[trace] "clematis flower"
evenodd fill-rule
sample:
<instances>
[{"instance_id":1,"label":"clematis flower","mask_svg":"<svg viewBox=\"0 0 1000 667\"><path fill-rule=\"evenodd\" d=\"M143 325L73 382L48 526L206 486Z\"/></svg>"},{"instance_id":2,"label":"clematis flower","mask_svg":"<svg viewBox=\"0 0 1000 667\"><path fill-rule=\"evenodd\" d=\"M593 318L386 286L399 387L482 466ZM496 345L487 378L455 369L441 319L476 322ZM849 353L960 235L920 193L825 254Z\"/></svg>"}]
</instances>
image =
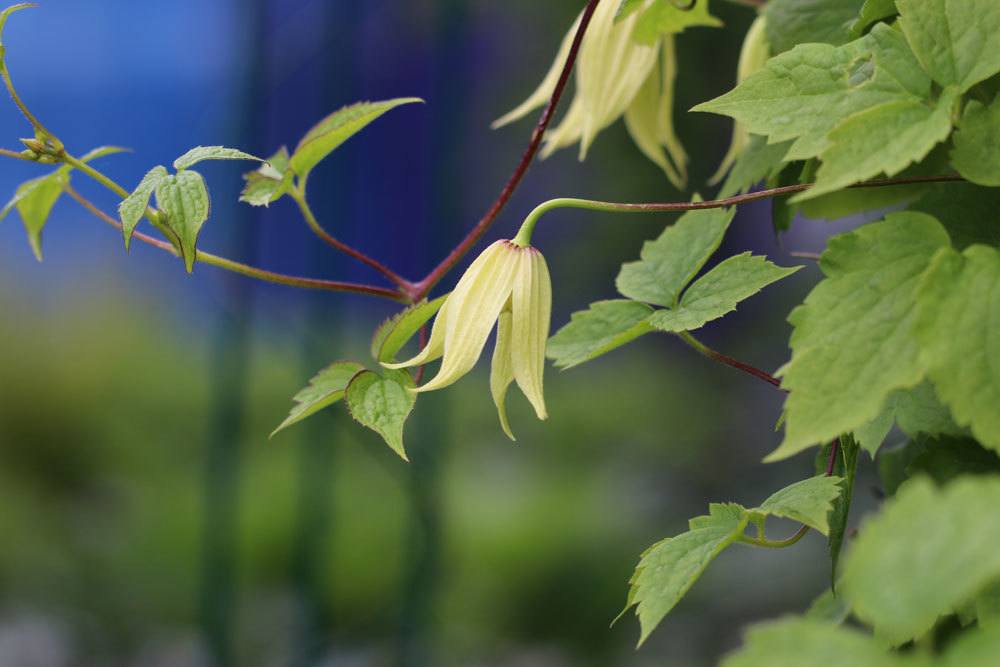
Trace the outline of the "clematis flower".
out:
<instances>
[{"instance_id":1,"label":"clematis flower","mask_svg":"<svg viewBox=\"0 0 1000 667\"><path fill-rule=\"evenodd\" d=\"M470 265L436 316L428 343L420 353L408 361L396 364L383 364L389 368L402 368L422 365L443 357L442 365L435 377L413 391L424 392L444 388L454 383L473 368L481 354L492 329L497 324L497 339L492 363L491 390L503 430L513 440L505 410L506 393L511 383L516 382L533 407L539 419L547 419L543 393L545 347L550 327L551 307L551 283L545 259L537 249L515 241L501 240L491 245Z\"/></svg>"},{"instance_id":2,"label":"clematis flower","mask_svg":"<svg viewBox=\"0 0 1000 667\"><path fill-rule=\"evenodd\" d=\"M673 121L674 92L677 67L674 34L689 25L719 25L718 21L708 15L707 0L701 0L690 13L648 0L632 3L631 14L615 20L622 2L607 0L598 5L581 45L577 64L575 96L562 122L548 133L541 157L545 158L561 148L580 142L580 160L584 159L597 134L623 116L631 137L642 153L661 168L672 183L681 190L686 186L688 157L674 130ZM498 128L517 120L545 104L553 93L580 23L579 16L564 39L552 67L534 93L518 107L495 122L492 127ZM639 35L636 28L645 28L650 19L658 19L657 30Z\"/></svg>"}]
</instances>

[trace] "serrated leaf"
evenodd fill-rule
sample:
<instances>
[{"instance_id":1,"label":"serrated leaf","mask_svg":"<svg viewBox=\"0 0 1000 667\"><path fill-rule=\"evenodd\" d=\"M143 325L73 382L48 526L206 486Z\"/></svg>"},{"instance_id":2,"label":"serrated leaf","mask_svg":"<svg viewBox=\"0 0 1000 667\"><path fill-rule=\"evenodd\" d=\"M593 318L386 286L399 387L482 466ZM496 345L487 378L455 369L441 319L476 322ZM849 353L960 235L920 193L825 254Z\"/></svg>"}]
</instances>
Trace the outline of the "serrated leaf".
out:
<instances>
[{"instance_id":1,"label":"serrated leaf","mask_svg":"<svg viewBox=\"0 0 1000 667\"><path fill-rule=\"evenodd\" d=\"M771 144L795 140L784 159L790 161L816 157L829 146L828 134L850 116L874 107L906 100L923 100L930 96L931 80L921 71L905 41L898 32L884 25L878 25L869 35L840 47L823 44L804 44L769 60L764 69L748 78L733 90L718 98L696 106L693 110L727 115L744 124L751 133L767 136Z\"/></svg>"},{"instance_id":2,"label":"serrated leaf","mask_svg":"<svg viewBox=\"0 0 1000 667\"><path fill-rule=\"evenodd\" d=\"M631 582L628 606L635 605L641 628L640 646L651 632L684 595L719 554L742 535L749 516L744 508L734 504L713 504L710 508L710 515L691 519L689 531L675 537L666 539L654 545L643 554Z\"/></svg>"},{"instance_id":3,"label":"serrated leaf","mask_svg":"<svg viewBox=\"0 0 1000 667\"><path fill-rule=\"evenodd\" d=\"M748 511L763 516L772 516L790 519L808 526L825 535L829 533L828 516L833 506L833 501L841 495L841 477L820 475L793 484L773 494L758 507Z\"/></svg>"},{"instance_id":4,"label":"serrated leaf","mask_svg":"<svg viewBox=\"0 0 1000 667\"><path fill-rule=\"evenodd\" d=\"M691 8L682 8L676 6L669 0L654 0L638 20L635 27L634 38L641 43L653 43L661 36L678 34L691 27L719 27L723 25L721 21L709 13L709 0L696 0ZM626 15L631 12L631 8L623 4L619 11L619 16Z\"/></svg>"},{"instance_id":5,"label":"serrated leaf","mask_svg":"<svg viewBox=\"0 0 1000 667\"><path fill-rule=\"evenodd\" d=\"M301 421L338 401L343 397L347 387L353 377L365 369L361 364L347 361L342 361L334 363L322 370L309 381L309 385L297 393L293 398L295 405L285 420L271 433L271 437L288 427Z\"/></svg>"},{"instance_id":6,"label":"serrated leaf","mask_svg":"<svg viewBox=\"0 0 1000 667\"><path fill-rule=\"evenodd\" d=\"M41 235L53 208L69 181L69 169L63 167L50 174L22 183L18 188L13 198L0 214L0 220L12 207L17 210L27 233L30 245L37 260L42 261Z\"/></svg>"},{"instance_id":7,"label":"serrated leaf","mask_svg":"<svg viewBox=\"0 0 1000 667\"><path fill-rule=\"evenodd\" d=\"M896 4L900 14L899 22L903 32L921 64L934 80L943 87L956 86L962 92L1000 72L1000 4L992 0L897 0Z\"/></svg>"},{"instance_id":8,"label":"serrated leaf","mask_svg":"<svg viewBox=\"0 0 1000 667\"><path fill-rule=\"evenodd\" d=\"M610 300L592 303L588 310L574 313L570 321L549 339L546 354L559 368L568 369L591 360L624 345L653 330L644 320L654 311L647 304L626 300Z\"/></svg>"},{"instance_id":9,"label":"serrated leaf","mask_svg":"<svg viewBox=\"0 0 1000 667\"><path fill-rule=\"evenodd\" d=\"M371 346L371 352L374 359L380 362L394 362L397 354L413 337L440 309L449 295L444 295L430 302L424 300L401 311L381 324L374 333Z\"/></svg>"},{"instance_id":10,"label":"serrated leaf","mask_svg":"<svg viewBox=\"0 0 1000 667\"><path fill-rule=\"evenodd\" d=\"M751 135L747 145L737 158L719 193L719 198L724 198L747 192L756 184L777 176L785 165L784 159L792 142L769 144L766 138L760 135Z\"/></svg>"},{"instance_id":11,"label":"serrated leaf","mask_svg":"<svg viewBox=\"0 0 1000 667\"><path fill-rule=\"evenodd\" d=\"M674 225L668 226L658 239L644 243L640 254L641 260L623 265L616 281L616 287L622 295L634 300L672 308L676 304L681 292L700 270L719 246L735 214L735 208L692 211L684 214Z\"/></svg>"},{"instance_id":12,"label":"serrated leaf","mask_svg":"<svg viewBox=\"0 0 1000 667\"><path fill-rule=\"evenodd\" d=\"M820 263L826 277L788 317L795 328L791 338L792 360L781 370L782 386L790 392L785 404L787 416L784 442L767 460L778 460L868 424L880 414L891 392L918 384L925 375L915 331L918 284L936 252L950 243L946 231L933 217L924 214L905 212L891 214L883 220L831 239Z\"/></svg>"},{"instance_id":13,"label":"serrated leaf","mask_svg":"<svg viewBox=\"0 0 1000 667\"><path fill-rule=\"evenodd\" d=\"M850 41L852 36L849 30L852 21L858 14L864 0L770 0L764 10L768 40L774 54L780 54L802 43L821 43L833 45L841 45Z\"/></svg>"},{"instance_id":14,"label":"serrated leaf","mask_svg":"<svg viewBox=\"0 0 1000 667\"><path fill-rule=\"evenodd\" d=\"M126 249L129 249L132 236L136 227L145 214L148 206L150 198L161 181L169 175L164 166L156 166L147 173L133 192L118 205L119 215L122 222L122 231Z\"/></svg>"},{"instance_id":15,"label":"serrated leaf","mask_svg":"<svg viewBox=\"0 0 1000 667\"><path fill-rule=\"evenodd\" d=\"M196 245L201 228L210 215L210 202L208 192L203 177L196 172L185 170L173 175L164 176L156 182L155 191L158 208L166 217L166 225L178 236L186 269L190 273L193 269L197 254Z\"/></svg>"},{"instance_id":16,"label":"serrated leaf","mask_svg":"<svg viewBox=\"0 0 1000 667\"><path fill-rule=\"evenodd\" d=\"M387 112L401 105L424 102L418 98L400 98L381 102L361 102L341 109L328 116L309 131L301 141L291 157L290 164L292 170L302 178L307 177L311 170L328 155L348 139Z\"/></svg>"},{"instance_id":17,"label":"serrated leaf","mask_svg":"<svg viewBox=\"0 0 1000 667\"><path fill-rule=\"evenodd\" d=\"M901 430L907 435L913 437L923 434L930 435L962 435L964 430L955 423L948 408L939 400L932 385L925 381L913 388L894 392L887 401L881 415L867 425L855 431L855 435L863 449L874 457L894 424L898 423Z\"/></svg>"},{"instance_id":18,"label":"serrated leaf","mask_svg":"<svg viewBox=\"0 0 1000 667\"><path fill-rule=\"evenodd\" d=\"M859 12L858 17L851 26L851 34L857 37L863 34L870 26L879 21L896 16L898 12L895 4L895 0L865 0L865 1Z\"/></svg>"},{"instance_id":19,"label":"serrated leaf","mask_svg":"<svg viewBox=\"0 0 1000 667\"><path fill-rule=\"evenodd\" d=\"M244 175L246 185L241 193L240 200L253 206L268 206L279 199L290 191L294 175L289 168L290 156L286 147L282 147L273 155L258 169Z\"/></svg>"},{"instance_id":20,"label":"serrated leaf","mask_svg":"<svg viewBox=\"0 0 1000 667\"><path fill-rule=\"evenodd\" d=\"M416 395L411 391L415 386L412 378L408 372L401 370L385 370L381 374L371 371L363 371L354 376L346 390L346 401L351 414L358 422L379 434L394 452L404 459L408 461L403 442L403 433L405 422L416 403Z\"/></svg>"},{"instance_id":21,"label":"serrated leaf","mask_svg":"<svg viewBox=\"0 0 1000 667\"><path fill-rule=\"evenodd\" d=\"M742 647L722 661L721 667L903 667L912 664L912 658L890 653L878 642L871 637L856 630L837 626L820 620L797 618L789 618L753 626L747 633Z\"/></svg>"},{"instance_id":22,"label":"serrated leaf","mask_svg":"<svg viewBox=\"0 0 1000 667\"><path fill-rule=\"evenodd\" d=\"M242 151L222 146L197 146L176 159L173 164L174 168L179 171L185 170L200 162L208 160L243 160L264 162L263 159Z\"/></svg>"},{"instance_id":23,"label":"serrated leaf","mask_svg":"<svg viewBox=\"0 0 1000 667\"><path fill-rule=\"evenodd\" d=\"M988 107L975 99L968 103L953 138L954 148L951 154L952 163L962 176L975 183L986 186L1000 186L1000 95Z\"/></svg>"},{"instance_id":24,"label":"serrated leaf","mask_svg":"<svg viewBox=\"0 0 1000 667\"><path fill-rule=\"evenodd\" d=\"M1000 247L1000 189L958 182L941 184L931 187L923 197L912 205L910 209L927 213L937 218L947 230L954 246L958 250L963 250L972 244L979 243Z\"/></svg>"},{"instance_id":25,"label":"serrated leaf","mask_svg":"<svg viewBox=\"0 0 1000 667\"><path fill-rule=\"evenodd\" d=\"M855 114L833 129L828 136L830 144L821 154L822 164L818 170L816 184L808 190L792 198L792 202L801 202L840 190L852 184L881 175L894 176L913 164L921 161L939 144L947 139L951 132L951 114L957 97L953 91L946 91L934 106L914 98L880 105Z\"/></svg>"},{"instance_id":26,"label":"serrated leaf","mask_svg":"<svg viewBox=\"0 0 1000 667\"><path fill-rule=\"evenodd\" d=\"M1000 250L986 246L972 245L961 254L949 248L939 253L919 290L917 332L921 345L921 357L940 397L949 407L957 425L970 427L977 440L1000 452L1000 322Z\"/></svg>"},{"instance_id":27,"label":"serrated leaf","mask_svg":"<svg viewBox=\"0 0 1000 667\"><path fill-rule=\"evenodd\" d=\"M740 302L759 292L765 287L794 273L803 267L782 268L768 261L764 257L752 255L747 252L729 258L719 264L695 282L685 291L677 308L657 311L646 320L654 327L664 332L678 332L694 330L713 320L718 319L735 310Z\"/></svg>"},{"instance_id":28,"label":"serrated leaf","mask_svg":"<svg viewBox=\"0 0 1000 667\"><path fill-rule=\"evenodd\" d=\"M905 483L892 500L887 501L879 515L863 524L859 536L847 554L840 590L848 599L856 616L874 627L877 635L895 646L920 637L933 627L938 618L973 598L979 590L1000 576L1000 514L990 510L1000 505L1000 480L993 478L962 478L941 490L927 479L918 478Z\"/></svg>"}]
</instances>

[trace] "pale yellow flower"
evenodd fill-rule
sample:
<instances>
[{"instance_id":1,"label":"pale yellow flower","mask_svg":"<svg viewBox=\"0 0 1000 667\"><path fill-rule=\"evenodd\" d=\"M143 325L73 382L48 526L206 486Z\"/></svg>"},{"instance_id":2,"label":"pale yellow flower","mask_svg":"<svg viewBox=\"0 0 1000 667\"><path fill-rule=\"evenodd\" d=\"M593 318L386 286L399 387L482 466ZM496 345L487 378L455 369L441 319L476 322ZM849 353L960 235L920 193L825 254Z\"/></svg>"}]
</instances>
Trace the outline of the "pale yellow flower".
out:
<instances>
[{"instance_id":1,"label":"pale yellow flower","mask_svg":"<svg viewBox=\"0 0 1000 667\"><path fill-rule=\"evenodd\" d=\"M502 239L491 245L470 265L436 316L428 343L417 356L400 364L383 364L390 369L422 365L443 357L441 366L435 377L413 391L420 392L436 390L451 385L472 369L480 356L492 329L497 324L497 338L491 373L491 389L504 433L514 440L505 411L505 397L510 384L516 382L533 407L539 419L547 419L543 393L545 347L550 327L552 293L550 278L545 260L536 248Z\"/></svg>"}]
</instances>

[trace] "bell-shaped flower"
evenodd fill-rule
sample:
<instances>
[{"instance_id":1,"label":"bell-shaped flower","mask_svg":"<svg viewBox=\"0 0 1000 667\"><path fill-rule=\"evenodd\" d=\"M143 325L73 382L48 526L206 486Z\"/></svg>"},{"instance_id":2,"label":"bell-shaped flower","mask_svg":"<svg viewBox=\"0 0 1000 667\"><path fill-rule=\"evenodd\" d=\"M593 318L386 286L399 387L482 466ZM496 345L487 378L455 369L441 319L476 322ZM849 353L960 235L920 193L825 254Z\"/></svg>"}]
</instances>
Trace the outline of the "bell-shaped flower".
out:
<instances>
[{"instance_id":1,"label":"bell-shaped flower","mask_svg":"<svg viewBox=\"0 0 1000 667\"><path fill-rule=\"evenodd\" d=\"M672 9L679 18L671 25L671 14L656 23L662 28L640 38L636 33L641 21L649 21L649 11L662 11L652 0L641 0L625 18L617 17L621 2L606 0L598 5L580 47L576 75L576 94L560 124L548 133L541 157L547 157L560 148L579 142L581 161L599 132L624 116L627 128L638 148L664 171L670 181L679 188L686 186L688 158L674 130L673 123L674 88L677 71L676 53L673 34L688 25L718 25L707 13L706 0L700 0L693 16L685 16L681 10ZM546 103L554 91L580 23L579 17L565 37L553 65L538 88L525 102L492 124L497 128L519 119Z\"/></svg>"},{"instance_id":2,"label":"bell-shaped flower","mask_svg":"<svg viewBox=\"0 0 1000 667\"><path fill-rule=\"evenodd\" d=\"M543 393L544 358L551 317L551 283L545 259L536 248L502 239L488 247L468 268L436 316L428 343L420 353L410 360L396 364L383 364L390 369L423 365L442 357L442 363L435 377L413 391L423 392L450 386L474 367L495 324L498 331L491 372L491 389L504 432L513 440L505 410L505 397L510 384L516 382L533 407L539 419L547 419Z\"/></svg>"}]
</instances>

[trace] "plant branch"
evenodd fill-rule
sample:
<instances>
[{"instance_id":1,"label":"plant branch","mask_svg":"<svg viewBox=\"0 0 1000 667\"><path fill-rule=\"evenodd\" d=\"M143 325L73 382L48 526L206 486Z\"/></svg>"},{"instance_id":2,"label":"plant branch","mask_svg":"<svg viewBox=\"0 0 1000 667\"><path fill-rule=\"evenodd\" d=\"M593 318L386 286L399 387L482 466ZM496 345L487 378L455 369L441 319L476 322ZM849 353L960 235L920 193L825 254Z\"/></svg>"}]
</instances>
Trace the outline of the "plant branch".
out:
<instances>
[{"instance_id":1,"label":"plant branch","mask_svg":"<svg viewBox=\"0 0 1000 667\"><path fill-rule=\"evenodd\" d=\"M308 202L303 189L291 189L290 195L297 205L307 225L316 236L335 249L349 256L374 269L398 287L400 291L412 301L416 301L417 287L411 282L405 279L380 262L349 245L339 240L326 231L318 221Z\"/></svg>"},{"instance_id":2,"label":"plant branch","mask_svg":"<svg viewBox=\"0 0 1000 667\"><path fill-rule=\"evenodd\" d=\"M25 161L34 162L38 161L30 157L19 152L8 149L0 148L0 156L8 157Z\"/></svg>"},{"instance_id":3,"label":"plant branch","mask_svg":"<svg viewBox=\"0 0 1000 667\"><path fill-rule=\"evenodd\" d=\"M767 372L728 356L711 348L700 341L688 332L681 332L676 335L691 347L704 356L711 359L723 363L766 382L775 387L783 391L779 380Z\"/></svg>"},{"instance_id":4,"label":"plant branch","mask_svg":"<svg viewBox=\"0 0 1000 667\"><path fill-rule=\"evenodd\" d=\"M493 224L519 185L535 157L564 92L578 55L581 44L600 0L589 0L584 10L570 50L555 89L534 130L530 142L517 167L492 206L478 223L459 244L447 255L445 259L417 284L417 300L426 296L430 291L475 245Z\"/></svg>"},{"instance_id":5,"label":"plant branch","mask_svg":"<svg viewBox=\"0 0 1000 667\"><path fill-rule=\"evenodd\" d=\"M786 548L792 546L802 539L810 530L809 526L802 525L797 532L790 537L783 540L770 540L763 537L753 537L746 535L740 536L739 542L759 547L777 549Z\"/></svg>"},{"instance_id":6,"label":"plant branch","mask_svg":"<svg viewBox=\"0 0 1000 667\"><path fill-rule=\"evenodd\" d=\"M291 276L264 270L198 250L195 261L266 282L300 288L371 295L398 301L405 302L403 295L396 291L374 286ZM67 185L65 190L68 195L101 220L121 231L121 222L99 209L71 186ZM135 231L133 238L158 248L178 257L180 253L171 244Z\"/></svg>"}]
</instances>

